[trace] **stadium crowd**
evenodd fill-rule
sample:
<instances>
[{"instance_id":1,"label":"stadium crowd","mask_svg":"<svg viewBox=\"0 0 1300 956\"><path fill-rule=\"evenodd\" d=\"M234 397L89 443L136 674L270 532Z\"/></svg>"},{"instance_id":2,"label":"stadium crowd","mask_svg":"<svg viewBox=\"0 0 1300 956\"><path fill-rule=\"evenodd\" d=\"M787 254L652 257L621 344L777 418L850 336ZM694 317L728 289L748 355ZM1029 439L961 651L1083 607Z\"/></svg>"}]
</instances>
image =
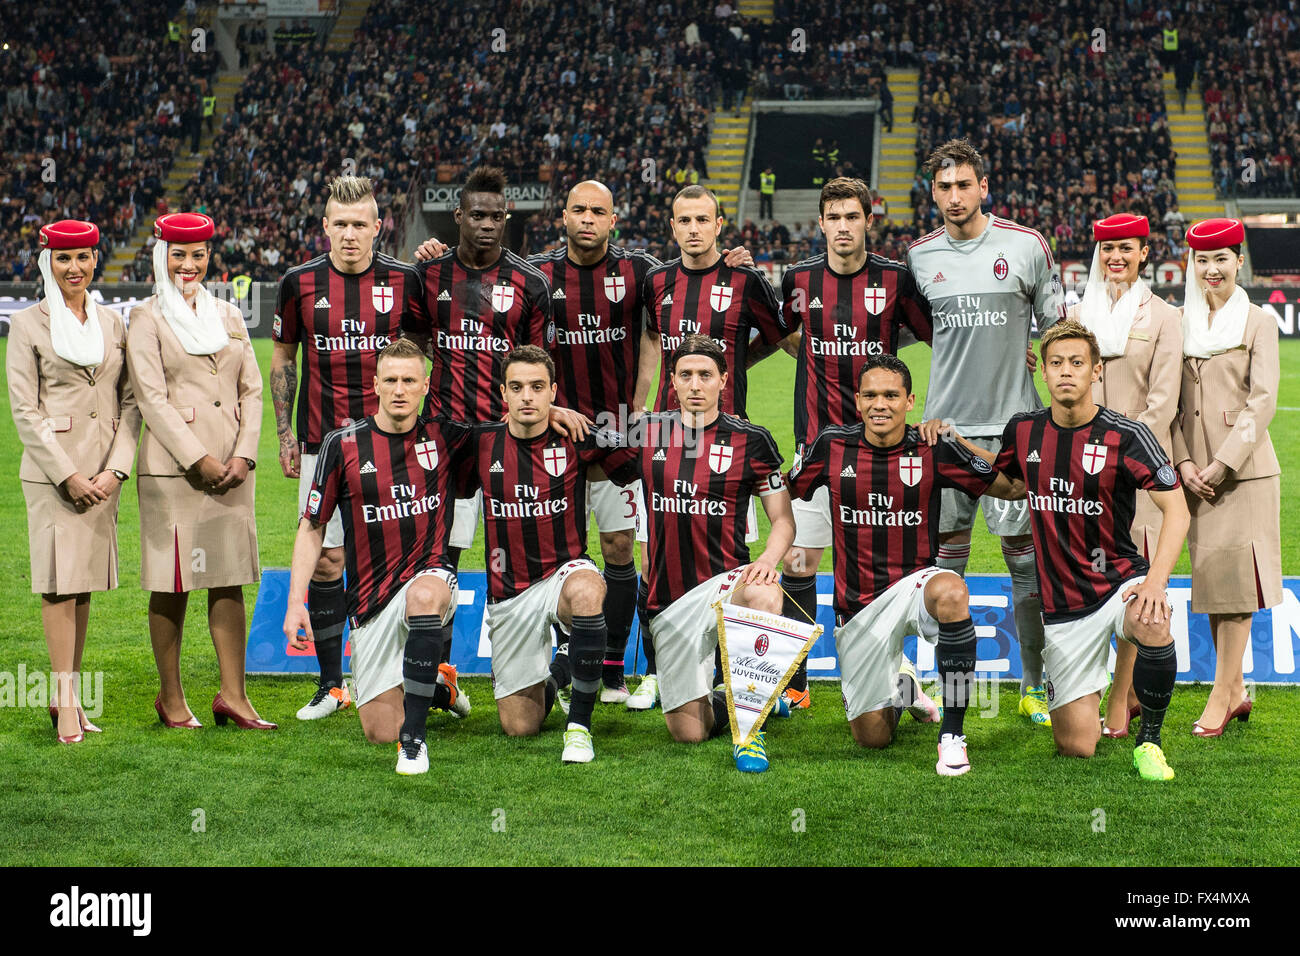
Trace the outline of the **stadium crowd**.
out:
<instances>
[{"instance_id":1,"label":"stadium crowd","mask_svg":"<svg viewBox=\"0 0 1300 956\"><path fill-rule=\"evenodd\" d=\"M5 4L6 48L0 55L0 135L7 146L0 160L0 280L35 279L37 230L42 223L77 215L102 224L101 262L107 262L113 247L130 239L139 224L162 210L163 185L175 155L201 121L201 99L217 68L215 46L204 37L205 52L195 52L189 35L173 43L168 34L168 4L162 0L105 0L92 15L71 16L62 8ZM112 30L100 29L106 21L115 24Z\"/></svg>"}]
</instances>

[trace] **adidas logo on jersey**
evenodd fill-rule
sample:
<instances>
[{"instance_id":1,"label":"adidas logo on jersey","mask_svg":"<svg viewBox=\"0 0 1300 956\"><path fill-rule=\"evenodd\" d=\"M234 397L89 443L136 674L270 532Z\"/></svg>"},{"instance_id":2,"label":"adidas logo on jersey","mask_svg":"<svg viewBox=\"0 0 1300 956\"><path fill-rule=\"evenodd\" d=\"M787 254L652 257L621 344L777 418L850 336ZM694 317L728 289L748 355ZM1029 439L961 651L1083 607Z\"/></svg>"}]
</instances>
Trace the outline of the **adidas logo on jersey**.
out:
<instances>
[{"instance_id":1,"label":"adidas logo on jersey","mask_svg":"<svg viewBox=\"0 0 1300 956\"><path fill-rule=\"evenodd\" d=\"M652 461L666 461L666 454L664 449L659 449L655 454L652 459Z\"/></svg>"},{"instance_id":2,"label":"adidas logo on jersey","mask_svg":"<svg viewBox=\"0 0 1300 956\"><path fill-rule=\"evenodd\" d=\"M494 461L489 470L489 472L494 474L499 473L503 473L504 469L501 462L499 461Z\"/></svg>"},{"instance_id":3,"label":"adidas logo on jersey","mask_svg":"<svg viewBox=\"0 0 1300 956\"><path fill-rule=\"evenodd\" d=\"M850 464L843 469L840 475L841 478L856 478L856 473L852 465Z\"/></svg>"},{"instance_id":4,"label":"adidas logo on jersey","mask_svg":"<svg viewBox=\"0 0 1300 956\"><path fill-rule=\"evenodd\" d=\"M368 460L363 464L359 470L359 473L363 475L368 474L373 474L377 472L377 469L373 462Z\"/></svg>"},{"instance_id":5,"label":"adidas logo on jersey","mask_svg":"<svg viewBox=\"0 0 1300 956\"><path fill-rule=\"evenodd\" d=\"M564 292L563 288L558 288L553 292L552 299L562 300L567 299L567 297Z\"/></svg>"},{"instance_id":6,"label":"adidas logo on jersey","mask_svg":"<svg viewBox=\"0 0 1300 956\"><path fill-rule=\"evenodd\" d=\"M1028 463L1040 463L1041 461L1038 451L1035 449L1030 452L1026 457L1025 462Z\"/></svg>"},{"instance_id":7,"label":"adidas logo on jersey","mask_svg":"<svg viewBox=\"0 0 1300 956\"><path fill-rule=\"evenodd\" d=\"M314 309L327 309L331 307L327 296L321 296L314 304Z\"/></svg>"},{"instance_id":8,"label":"adidas logo on jersey","mask_svg":"<svg viewBox=\"0 0 1300 956\"><path fill-rule=\"evenodd\" d=\"M665 298L661 301L661 305L672 305L673 301L671 293L670 293L664 297Z\"/></svg>"},{"instance_id":9,"label":"adidas logo on jersey","mask_svg":"<svg viewBox=\"0 0 1300 956\"><path fill-rule=\"evenodd\" d=\"M444 289L438 296L436 301L451 301L451 297L449 291Z\"/></svg>"},{"instance_id":10,"label":"adidas logo on jersey","mask_svg":"<svg viewBox=\"0 0 1300 956\"><path fill-rule=\"evenodd\" d=\"M822 309L823 307L820 297L815 297L809 305L808 308L811 309Z\"/></svg>"},{"instance_id":11,"label":"adidas logo on jersey","mask_svg":"<svg viewBox=\"0 0 1300 956\"><path fill-rule=\"evenodd\" d=\"M933 283L936 283L946 281L941 271L935 274L932 280Z\"/></svg>"}]
</instances>

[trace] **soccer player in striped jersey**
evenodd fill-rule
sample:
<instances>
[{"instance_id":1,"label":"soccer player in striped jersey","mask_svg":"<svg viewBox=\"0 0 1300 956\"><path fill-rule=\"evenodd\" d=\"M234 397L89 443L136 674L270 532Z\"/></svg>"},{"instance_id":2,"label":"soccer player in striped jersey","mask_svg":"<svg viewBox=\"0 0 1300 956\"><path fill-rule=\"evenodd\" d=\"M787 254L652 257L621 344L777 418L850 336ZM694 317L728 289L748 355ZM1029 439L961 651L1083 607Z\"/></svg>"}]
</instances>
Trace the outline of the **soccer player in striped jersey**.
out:
<instances>
[{"instance_id":1,"label":"soccer player in striped jersey","mask_svg":"<svg viewBox=\"0 0 1300 956\"><path fill-rule=\"evenodd\" d=\"M361 726L368 740L378 743L400 741L397 773L416 774L428 771L425 731L429 706L440 706L464 717L470 706L446 666L439 668L440 644L448 638L456 605L456 578L446 559L456 458L468 441L468 428L419 418L419 406L428 386L424 354L414 343L399 338L380 352L372 382L379 406L375 413L329 433L323 440L295 542L284 632L292 642L301 628L312 639L313 618L304 607L308 584L322 552L328 523L336 514L344 526L347 573L346 612L351 620L352 661Z\"/></svg>"},{"instance_id":2,"label":"soccer player in striped jersey","mask_svg":"<svg viewBox=\"0 0 1300 956\"><path fill-rule=\"evenodd\" d=\"M299 510L305 508L320 445L327 433L365 419L379 408L373 385L378 352L397 336L415 288L415 268L372 249L381 225L370 179L345 175L332 181L322 226L330 242L330 251L288 271L281 282L272 333L274 343L270 379L280 447L280 463L284 476L299 480ZM351 700L342 675L343 630L346 617L343 584L343 523L337 511L326 529L320 560L312 575L307 597L320 675L312 700L296 713L300 720L320 719L348 706ZM298 382L297 355L302 344L301 391L297 405L296 435L292 421Z\"/></svg>"},{"instance_id":3,"label":"soccer player in striped jersey","mask_svg":"<svg viewBox=\"0 0 1300 956\"><path fill-rule=\"evenodd\" d=\"M897 356L884 352L865 359L855 397L859 423L827 426L790 469L789 482L792 495L808 499L819 489L827 488L833 521L836 632L846 714L854 740L862 747L882 748L890 744L908 697L896 682L905 635L915 633L937 645L936 657L943 690L943 717L939 732L937 774L959 776L970 770L963 727L976 660L976 636L970 613L968 589L959 575L935 565L943 489L952 489L967 495L1023 496L1023 490L951 439L931 446L905 418L914 405L910 370Z\"/></svg>"},{"instance_id":4,"label":"soccer player in striped jersey","mask_svg":"<svg viewBox=\"0 0 1300 956\"><path fill-rule=\"evenodd\" d=\"M932 193L945 225L910 245L907 261L920 289L931 304L934 330L925 419L943 419L981 446L996 452L1004 427L1012 415L1041 408L1031 373L1021 363L1036 318L1040 332L1064 316L1061 282L1045 239L1036 231L982 212L981 205L989 190L982 157L967 140L952 140L934 150L926 164L933 177ZM1033 542L1025 503L983 499L981 505L988 530L999 537L1012 583L1014 613L1022 663L1020 712L1038 725L1051 726L1043 685L1043 621ZM950 491L941 515L939 565L965 574L977 502Z\"/></svg>"},{"instance_id":5,"label":"soccer player in striped jersey","mask_svg":"<svg viewBox=\"0 0 1300 956\"><path fill-rule=\"evenodd\" d=\"M647 311L637 395L647 395L658 367L668 368L668 359L687 334L701 334L713 339L728 356L729 375L720 396L720 411L746 419L747 369L774 352L787 337L775 291L761 271L723 255L717 243L724 222L716 196L704 186L688 185L676 194L672 206L672 232L682 255L648 273L643 294ZM643 610L648 588L644 574L638 596L648 675L626 704L631 709L653 708L658 695L656 653ZM653 408L659 413L679 407L670 376L661 374ZM749 539L757 540L756 514L749 510ZM637 540L646 540L643 521Z\"/></svg>"},{"instance_id":6,"label":"soccer player in striped jersey","mask_svg":"<svg viewBox=\"0 0 1300 956\"><path fill-rule=\"evenodd\" d=\"M794 524L776 444L766 429L720 410L728 379L727 353L710 337L688 333L675 347L666 366L680 407L646 416L634 425L626 451L612 457L605 468L612 479L624 486L640 479L648 508L645 513L648 538L643 576L648 583L647 612L658 659L658 682L667 726L675 741L701 742L725 731L729 725L724 691L711 689L717 634L711 604L721 600L779 615L782 604L777 565L793 538ZM751 562L746 531L750 498L760 496L772 527L764 553ZM735 754L739 770L760 771L768 767L763 733L752 744Z\"/></svg>"},{"instance_id":7,"label":"soccer player in striped jersey","mask_svg":"<svg viewBox=\"0 0 1300 956\"><path fill-rule=\"evenodd\" d=\"M482 490L489 582L488 626L492 652L493 685L503 730L510 736L537 735L551 706L551 631L557 625L566 636L573 688L561 760L567 763L585 763L595 758L590 725L606 649L605 582L586 554L588 468L619 450L622 438L615 432L598 432L576 441L552 431L548 419L556 392L555 367L547 352L536 345L513 348L504 360L502 392L508 409L507 419L473 426L470 464L462 471L461 492Z\"/></svg>"},{"instance_id":8,"label":"soccer player in striped jersey","mask_svg":"<svg viewBox=\"0 0 1300 956\"><path fill-rule=\"evenodd\" d=\"M1007 476L1025 483L1042 589L1048 700L1057 752L1067 756L1091 757L1100 738L1099 703L1108 681L1106 663L1112 635L1138 645L1132 681L1142 710L1133 761L1143 779L1161 781L1174 778L1161 748L1161 728L1175 682L1177 668L1166 587L1190 527L1190 516L1178 476L1149 427L1095 403L1092 389L1102 373L1101 352L1094 334L1073 319L1056 323L1044 333L1040 346L1051 403L1048 408L1015 414L1006 426L997 456L966 441L962 443ZM1139 489L1146 490L1163 517L1157 544L1149 562L1134 545L1130 534Z\"/></svg>"},{"instance_id":9,"label":"soccer player in striped jersey","mask_svg":"<svg viewBox=\"0 0 1300 956\"><path fill-rule=\"evenodd\" d=\"M826 238L827 252L789 268L782 279L782 314L795 345L797 365L794 392L794 432L797 463L823 428L857 423L857 379L870 357L897 353L901 333L909 333L915 340L929 343L932 336L930 308L906 265L867 252L867 235L872 221L870 188L861 179L839 177L826 182L819 198L819 224ZM795 544L783 562L782 586L786 593L785 617L816 619L816 574L825 548L832 544L834 522L827 489L821 487L809 502L796 498L793 505L796 522ZM794 708L810 707L806 660L784 692ZM908 663L911 693L906 695L910 711L921 720L932 716L935 709L922 694Z\"/></svg>"}]
</instances>

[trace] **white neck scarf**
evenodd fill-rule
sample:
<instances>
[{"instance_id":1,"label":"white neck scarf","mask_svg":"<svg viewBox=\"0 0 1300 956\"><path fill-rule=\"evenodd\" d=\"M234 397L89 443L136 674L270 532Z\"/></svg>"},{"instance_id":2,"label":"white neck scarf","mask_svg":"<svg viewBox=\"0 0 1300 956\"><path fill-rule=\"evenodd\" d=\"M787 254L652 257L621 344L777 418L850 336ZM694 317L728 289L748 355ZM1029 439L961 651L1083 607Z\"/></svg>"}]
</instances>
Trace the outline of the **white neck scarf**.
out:
<instances>
[{"instance_id":1,"label":"white neck scarf","mask_svg":"<svg viewBox=\"0 0 1300 956\"><path fill-rule=\"evenodd\" d=\"M1230 350L1242 344L1250 303L1244 290L1238 285L1227 301L1216 313L1211 327L1209 303L1205 289L1196 275L1194 262L1187 262L1187 277L1182 315L1184 355L1189 357L1204 358Z\"/></svg>"},{"instance_id":2,"label":"white neck scarf","mask_svg":"<svg viewBox=\"0 0 1300 956\"><path fill-rule=\"evenodd\" d=\"M1140 274L1133 284L1112 306L1106 277L1102 274L1099 243L1095 248L1088 280L1082 300L1080 313L1083 323L1097 338L1102 357L1109 358L1123 355L1131 327L1139 307L1147 293L1147 287Z\"/></svg>"},{"instance_id":3,"label":"white neck scarf","mask_svg":"<svg viewBox=\"0 0 1300 956\"><path fill-rule=\"evenodd\" d=\"M105 353L103 332L96 308L87 288L85 299L87 318L83 324L66 305L61 289L53 277L51 250L45 249L39 253L38 265L44 284L46 306L50 314L51 344L56 354L65 361L84 367L98 366L103 360Z\"/></svg>"},{"instance_id":4,"label":"white neck scarf","mask_svg":"<svg viewBox=\"0 0 1300 956\"><path fill-rule=\"evenodd\" d=\"M210 355L223 349L229 343L229 336L216 307L216 300L201 283L196 298L196 309L191 309L177 285L172 281L167 269L169 243L158 239L153 249L154 279L154 291L157 296L161 312L187 353L194 355Z\"/></svg>"}]
</instances>

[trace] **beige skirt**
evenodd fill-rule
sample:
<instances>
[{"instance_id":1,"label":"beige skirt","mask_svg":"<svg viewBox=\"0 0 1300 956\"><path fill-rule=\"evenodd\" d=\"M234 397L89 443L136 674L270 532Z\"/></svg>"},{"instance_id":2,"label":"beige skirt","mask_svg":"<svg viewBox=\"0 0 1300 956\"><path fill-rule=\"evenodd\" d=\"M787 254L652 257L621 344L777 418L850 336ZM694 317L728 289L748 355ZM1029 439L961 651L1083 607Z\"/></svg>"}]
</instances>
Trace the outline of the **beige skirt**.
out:
<instances>
[{"instance_id":1,"label":"beige skirt","mask_svg":"<svg viewBox=\"0 0 1300 956\"><path fill-rule=\"evenodd\" d=\"M1192 567L1192 587L1191 608L1194 613L1244 614L1275 606L1283 600L1280 549L1280 475L1239 481L1225 481L1218 487L1214 502L1207 502L1189 493L1188 498L1192 517L1188 540Z\"/></svg>"},{"instance_id":2,"label":"beige skirt","mask_svg":"<svg viewBox=\"0 0 1300 956\"><path fill-rule=\"evenodd\" d=\"M1138 490L1136 494L1134 519L1131 529L1131 539L1138 552L1149 561L1154 557L1156 550L1163 517L1162 513L1146 491Z\"/></svg>"},{"instance_id":3,"label":"beige skirt","mask_svg":"<svg viewBox=\"0 0 1300 956\"><path fill-rule=\"evenodd\" d=\"M142 476L138 477L141 529L141 587L148 591L180 593L200 589L235 586L257 582L261 578L254 510L254 477L251 473L242 486L222 494L208 494L201 485L194 485L188 477Z\"/></svg>"},{"instance_id":4,"label":"beige skirt","mask_svg":"<svg viewBox=\"0 0 1300 956\"><path fill-rule=\"evenodd\" d=\"M114 492L110 499L81 513L57 486L48 483L21 481L27 507L32 593L66 595L115 589L118 585L117 520L120 490Z\"/></svg>"}]
</instances>

